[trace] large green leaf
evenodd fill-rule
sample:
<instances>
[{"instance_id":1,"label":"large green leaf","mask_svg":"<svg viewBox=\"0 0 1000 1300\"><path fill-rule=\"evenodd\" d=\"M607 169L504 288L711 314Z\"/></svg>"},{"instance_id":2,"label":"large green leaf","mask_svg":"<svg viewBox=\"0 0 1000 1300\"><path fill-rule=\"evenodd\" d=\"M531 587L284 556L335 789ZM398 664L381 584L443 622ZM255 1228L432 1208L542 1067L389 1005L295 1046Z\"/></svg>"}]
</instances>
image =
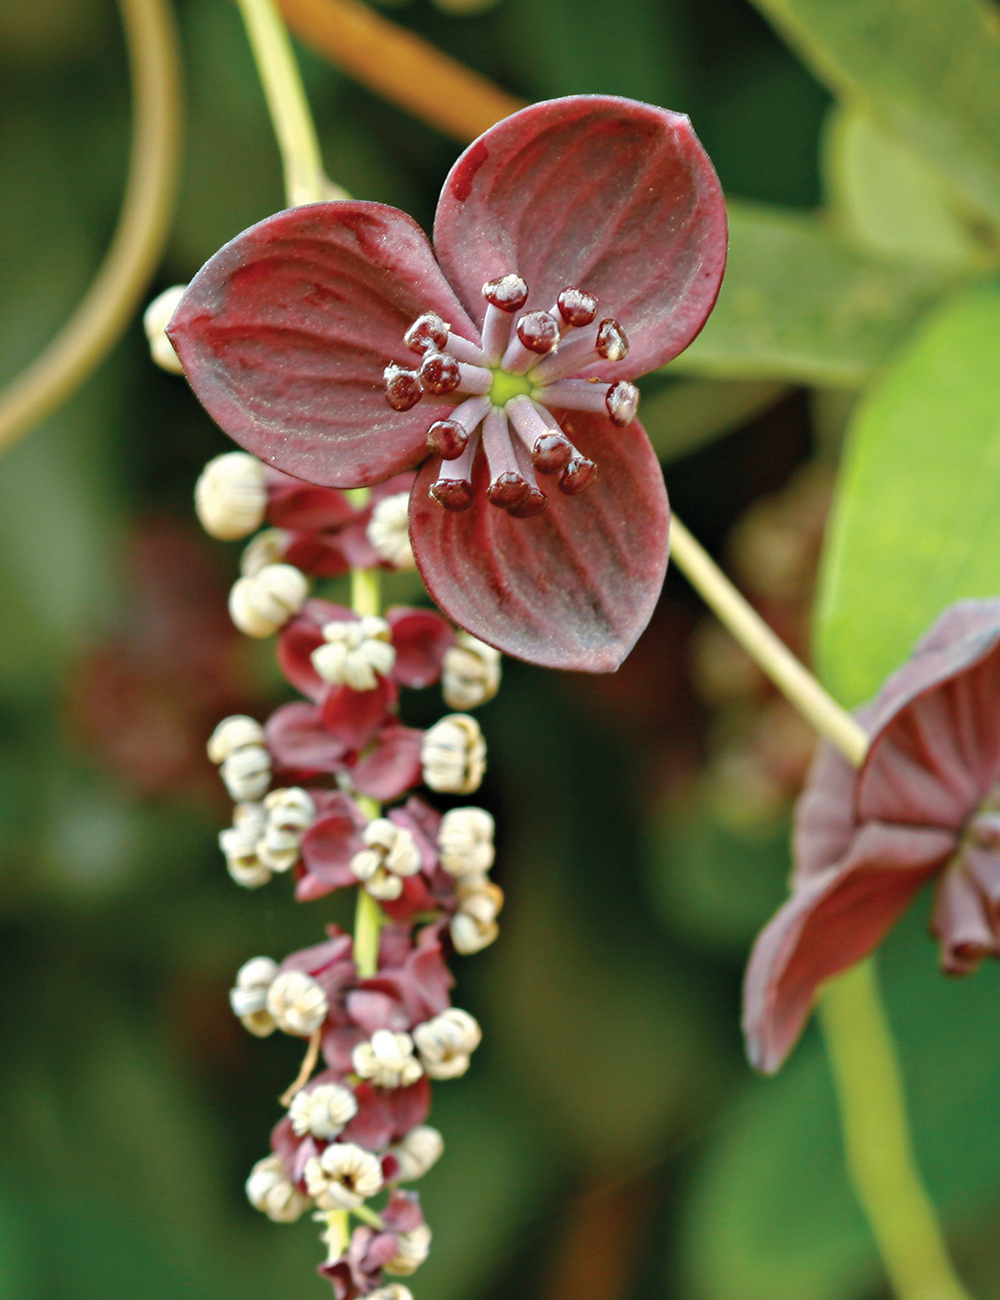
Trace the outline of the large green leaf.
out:
<instances>
[{"instance_id":1,"label":"large green leaf","mask_svg":"<svg viewBox=\"0 0 1000 1300\"><path fill-rule=\"evenodd\" d=\"M818 656L824 678L837 697L851 708L873 694L943 608L958 599L1000 593L1000 287L968 291L936 314L897 358L890 371L858 408L849 435L840 488L824 560L818 609Z\"/></svg>"},{"instance_id":2,"label":"large green leaf","mask_svg":"<svg viewBox=\"0 0 1000 1300\"><path fill-rule=\"evenodd\" d=\"M832 1086L819 1038L809 1037L778 1079L757 1082L710 1144L695 1181L682 1234L682 1262L691 1294L699 1300L859 1300L874 1293L880 1274L875 1247L846 1179ZM1000 1201L1000 1130L994 1118L1000 1079L1000 1021L994 1013L1000 989L1000 970L991 965L966 981L948 981L939 974L933 947L926 934L926 906L915 909L887 944L880 960L891 1018L899 1040L920 1163L949 1228L961 1223L966 1233Z\"/></svg>"},{"instance_id":3,"label":"large green leaf","mask_svg":"<svg viewBox=\"0 0 1000 1300\"><path fill-rule=\"evenodd\" d=\"M986 214L1000 225L1000 27L994 7L978 0L812 0L754 0L833 91L861 99L873 114L941 169L974 214Z\"/></svg>"},{"instance_id":4,"label":"large green leaf","mask_svg":"<svg viewBox=\"0 0 1000 1300\"><path fill-rule=\"evenodd\" d=\"M885 359L936 291L933 277L915 268L881 262L859 253L829 230L819 218L760 205L734 204L730 206L731 238L729 262L719 301L702 334L669 368L669 373L687 373L723 378L769 378L827 387L860 387Z\"/></svg>"}]
</instances>

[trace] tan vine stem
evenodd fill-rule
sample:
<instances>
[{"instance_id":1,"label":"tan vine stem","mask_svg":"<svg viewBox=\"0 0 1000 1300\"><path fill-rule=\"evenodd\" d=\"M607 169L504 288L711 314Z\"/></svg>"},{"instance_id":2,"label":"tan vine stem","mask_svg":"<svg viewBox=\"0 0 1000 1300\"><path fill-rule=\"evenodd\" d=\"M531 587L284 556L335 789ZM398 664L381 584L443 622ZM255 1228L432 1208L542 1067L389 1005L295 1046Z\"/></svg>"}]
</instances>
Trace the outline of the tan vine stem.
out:
<instances>
[{"instance_id":1,"label":"tan vine stem","mask_svg":"<svg viewBox=\"0 0 1000 1300\"><path fill-rule=\"evenodd\" d=\"M322 1028L318 1028L311 1036L305 1056L296 1079L280 1097L279 1101L282 1106L288 1107L296 1094L308 1081L318 1061L322 1036Z\"/></svg>"},{"instance_id":2,"label":"tan vine stem","mask_svg":"<svg viewBox=\"0 0 1000 1300\"><path fill-rule=\"evenodd\" d=\"M180 138L180 79L178 45L172 15L166 0L119 0L128 49L133 100L133 125L128 178L118 225L102 266L69 321L47 347L0 395L0 453L10 447L61 404L101 362L127 326L156 268L166 240L175 197Z\"/></svg>"}]
</instances>

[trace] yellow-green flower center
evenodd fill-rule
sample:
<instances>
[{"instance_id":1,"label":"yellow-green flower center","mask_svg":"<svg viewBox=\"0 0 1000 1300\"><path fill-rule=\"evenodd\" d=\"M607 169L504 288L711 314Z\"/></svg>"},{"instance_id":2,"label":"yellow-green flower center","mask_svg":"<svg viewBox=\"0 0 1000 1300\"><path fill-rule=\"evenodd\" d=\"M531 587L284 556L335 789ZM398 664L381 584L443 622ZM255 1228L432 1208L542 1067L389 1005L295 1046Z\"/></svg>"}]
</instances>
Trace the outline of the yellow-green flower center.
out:
<instances>
[{"instance_id":1,"label":"yellow-green flower center","mask_svg":"<svg viewBox=\"0 0 1000 1300\"><path fill-rule=\"evenodd\" d=\"M488 394L490 402L495 406L503 408L512 398L522 395L530 396L534 390L536 384L526 375L512 374L495 367L492 371L493 377L493 382Z\"/></svg>"}]
</instances>

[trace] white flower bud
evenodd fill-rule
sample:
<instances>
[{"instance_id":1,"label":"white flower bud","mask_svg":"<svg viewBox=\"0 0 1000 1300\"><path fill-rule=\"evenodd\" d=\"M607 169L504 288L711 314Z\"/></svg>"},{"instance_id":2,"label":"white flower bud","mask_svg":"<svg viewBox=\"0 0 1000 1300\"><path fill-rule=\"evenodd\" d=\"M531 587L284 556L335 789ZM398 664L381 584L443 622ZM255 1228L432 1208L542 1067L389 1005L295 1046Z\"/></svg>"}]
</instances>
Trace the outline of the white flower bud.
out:
<instances>
[{"instance_id":1,"label":"white flower bud","mask_svg":"<svg viewBox=\"0 0 1000 1300\"><path fill-rule=\"evenodd\" d=\"M421 756L424 782L432 789L440 793L469 794L479 788L486 768L486 746L478 724L470 715L455 713L443 718L426 732L423 739Z\"/></svg>"},{"instance_id":2,"label":"white flower bud","mask_svg":"<svg viewBox=\"0 0 1000 1300\"><path fill-rule=\"evenodd\" d=\"M381 559L398 569L415 569L416 565L409 538L408 524L409 492L403 492L385 498L375 505L366 532L368 540Z\"/></svg>"},{"instance_id":3,"label":"white flower bud","mask_svg":"<svg viewBox=\"0 0 1000 1300\"><path fill-rule=\"evenodd\" d=\"M394 1155L399 1163L399 1172L396 1179L402 1182L413 1181L423 1176L437 1161L443 1153L444 1147L443 1138L439 1131L428 1125L419 1125L411 1130L400 1142L390 1147L389 1152Z\"/></svg>"},{"instance_id":4,"label":"white flower bud","mask_svg":"<svg viewBox=\"0 0 1000 1300\"><path fill-rule=\"evenodd\" d=\"M233 715L221 721L214 730L207 744L207 751L210 761L220 765L234 750L251 745L263 745L265 738L264 728L255 720L245 715Z\"/></svg>"},{"instance_id":5,"label":"white flower bud","mask_svg":"<svg viewBox=\"0 0 1000 1300\"><path fill-rule=\"evenodd\" d=\"M297 787L274 790L266 796L263 806L266 811L266 822L256 848L260 863L271 871L284 873L298 861L302 837L315 818L315 804L306 791Z\"/></svg>"},{"instance_id":6,"label":"white flower bud","mask_svg":"<svg viewBox=\"0 0 1000 1300\"><path fill-rule=\"evenodd\" d=\"M282 562L290 534L285 530L277 528L269 528L256 535L243 550L240 562L240 574L245 577L254 577L266 566Z\"/></svg>"},{"instance_id":7,"label":"white flower bud","mask_svg":"<svg viewBox=\"0 0 1000 1300\"><path fill-rule=\"evenodd\" d=\"M289 1118L294 1131L300 1138L310 1134L315 1137L328 1140L337 1137L358 1111L358 1104L353 1092L348 1088L336 1083L320 1084L311 1090L303 1089L296 1093L289 1108Z\"/></svg>"},{"instance_id":8,"label":"white flower bud","mask_svg":"<svg viewBox=\"0 0 1000 1300\"><path fill-rule=\"evenodd\" d=\"M438 834L438 842L441 866L448 873L456 877L485 873L494 863L494 821L491 815L481 808L470 807L450 810L443 815Z\"/></svg>"},{"instance_id":9,"label":"white flower bud","mask_svg":"<svg viewBox=\"0 0 1000 1300\"><path fill-rule=\"evenodd\" d=\"M295 1222L311 1204L309 1198L300 1193L286 1176L280 1157L273 1154L256 1163L245 1185L248 1199L255 1208L267 1214L273 1221L287 1223Z\"/></svg>"},{"instance_id":10,"label":"white flower bud","mask_svg":"<svg viewBox=\"0 0 1000 1300\"><path fill-rule=\"evenodd\" d=\"M182 365L165 331L168 324L186 290L187 285L177 285L166 289L150 302L143 315L143 326L150 348L152 360L161 368L171 373L178 374L183 373Z\"/></svg>"},{"instance_id":11,"label":"white flower bud","mask_svg":"<svg viewBox=\"0 0 1000 1300\"><path fill-rule=\"evenodd\" d=\"M329 1012L329 1003L326 995L319 983L305 971L289 970L279 974L268 991L266 1006L278 1026L283 1032L297 1036L308 1036L321 1026Z\"/></svg>"},{"instance_id":12,"label":"white flower bud","mask_svg":"<svg viewBox=\"0 0 1000 1300\"><path fill-rule=\"evenodd\" d=\"M395 1283L380 1288L369 1294L367 1300L413 1300L413 1296L409 1288L401 1284Z\"/></svg>"},{"instance_id":13,"label":"white flower bud","mask_svg":"<svg viewBox=\"0 0 1000 1300\"><path fill-rule=\"evenodd\" d=\"M234 809L233 826L219 833L218 841L225 856L230 875L237 883L247 888L256 888L269 882L272 871L260 861L256 848L265 828L266 816L263 805L255 802L238 803Z\"/></svg>"},{"instance_id":14,"label":"white flower bud","mask_svg":"<svg viewBox=\"0 0 1000 1300\"><path fill-rule=\"evenodd\" d=\"M271 779L271 760L269 752L262 745L246 745L230 753L220 766L220 774L230 796L237 801L251 801L259 799L267 789Z\"/></svg>"},{"instance_id":15,"label":"white flower bud","mask_svg":"<svg viewBox=\"0 0 1000 1300\"><path fill-rule=\"evenodd\" d=\"M364 833L365 842L371 847L358 853L352 858L350 865L352 872L364 885L368 893L377 899L391 900L400 897L403 888L402 878L415 874L421 867L421 857L411 831L384 818L377 818L368 823Z\"/></svg>"},{"instance_id":16,"label":"white flower bud","mask_svg":"<svg viewBox=\"0 0 1000 1300\"><path fill-rule=\"evenodd\" d=\"M321 629L326 643L312 652L311 659L314 668L325 681L335 685L345 684L354 691L369 691L377 685L376 674L386 675L391 672L395 659L395 650L391 643L391 628L385 620L371 615L356 621L332 621Z\"/></svg>"},{"instance_id":17,"label":"white flower bud","mask_svg":"<svg viewBox=\"0 0 1000 1300\"><path fill-rule=\"evenodd\" d=\"M499 651L465 632L458 632L455 643L445 654L442 666L442 683L444 698L449 707L460 710L475 708L493 698L497 693L501 679L501 655Z\"/></svg>"},{"instance_id":18,"label":"white flower bud","mask_svg":"<svg viewBox=\"0 0 1000 1300\"><path fill-rule=\"evenodd\" d=\"M266 1037L275 1031L276 1023L266 1007L268 991L279 972L277 964L269 957L256 957L244 964L237 973L235 986L230 992L230 1000L233 1011L249 1031L259 1037Z\"/></svg>"},{"instance_id":19,"label":"white flower bud","mask_svg":"<svg viewBox=\"0 0 1000 1300\"><path fill-rule=\"evenodd\" d=\"M443 1079L458 1077L467 1071L471 1053L481 1042L481 1031L477 1022L469 1013L457 1008L450 1008L444 1012L413 1029L413 1040L427 1074L430 1078Z\"/></svg>"},{"instance_id":20,"label":"white flower bud","mask_svg":"<svg viewBox=\"0 0 1000 1300\"><path fill-rule=\"evenodd\" d=\"M268 501L264 465L249 453L234 451L217 456L206 465L197 481L195 489L195 505L198 518L206 532L221 540L234 540L247 536L258 528L264 520Z\"/></svg>"},{"instance_id":21,"label":"white flower bud","mask_svg":"<svg viewBox=\"0 0 1000 1300\"><path fill-rule=\"evenodd\" d=\"M356 1209L369 1197L375 1195L381 1188L383 1183L380 1162L376 1156L353 1143L334 1143L326 1148L320 1156L310 1158L305 1164L304 1175L309 1194L314 1197L319 1208L327 1211Z\"/></svg>"},{"instance_id":22,"label":"white flower bud","mask_svg":"<svg viewBox=\"0 0 1000 1300\"><path fill-rule=\"evenodd\" d=\"M502 907L504 899L502 890L483 875L460 877L457 883L459 902L458 909L449 926L453 944L458 952L467 955L480 951L495 941L500 930L495 920Z\"/></svg>"},{"instance_id":23,"label":"white flower bud","mask_svg":"<svg viewBox=\"0 0 1000 1300\"><path fill-rule=\"evenodd\" d=\"M238 629L247 635L257 638L267 637L276 632L300 610L308 595L308 583L304 574L293 566L285 564L268 564L252 576L239 578L230 592L229 609L232 620Z\"/></svg>"},{"instance_id":24,"label":"white flower bud","mask_svg":"<svg viewBox=\"0 0 1000 1300\"><path fill-rule=\"evenodd\" d=\"M431 1230L426 1224L422 1224L408 1232L397 1234L397 1253L383 1265L384 1269L388 1274L398 1276L407 1276L413 1273L428 1257L432 1235Z\"/></svg>"},{"instance_id":25,"label":"white flower bud","mask_svg":"<svg viewBox=\"0 0 1000 1300\"><path fill-rule=\"evenodd\" d=\"M353 1050L352 1059L355 1071L361 1078L369 1079L377 1086L387 1088L405 1087L415 1082L423 1073L423 1068L413 1055L413 1041L408 1033L396 1033L385 1029L375 1031L370 1041L358 1044Z\"/></svg>"}]
</instances>

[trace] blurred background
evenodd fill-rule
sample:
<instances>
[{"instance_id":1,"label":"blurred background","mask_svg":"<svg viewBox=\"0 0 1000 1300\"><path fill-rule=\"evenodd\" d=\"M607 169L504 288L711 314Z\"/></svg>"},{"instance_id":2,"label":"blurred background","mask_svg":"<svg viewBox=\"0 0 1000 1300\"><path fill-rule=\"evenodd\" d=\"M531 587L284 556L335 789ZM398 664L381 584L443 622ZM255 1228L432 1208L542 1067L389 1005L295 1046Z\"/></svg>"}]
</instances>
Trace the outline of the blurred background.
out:
<instances>
[{"instance_id":1,"label":"blurred background","mask_svg":"<svg viewBox=\"0 0 1000 1300\"><path fill-rule=\"evenodd\" d=\"M190 496L202 464L228 446L181 381L153 367L138 323L73 400L0 461L0 1292L1 1300L248 1300L329 1295L314 1224L274 1225L247 1205L242 1183L281 1113L276 1098L297 1069L299 1044L250 1038L228 1010L227 991L241 962L316 942L337 904L293 905L287 880L250 894L230 882L214 838L231 810L203 745L216 720L233 711L263 716L289 695L272 664L272 645L249 644L230 625L225 606L239 551L199 532ZM469 1077L437 1088L432 1118L446 1138L446 1156L420 1186L435 1246L412 1286L419 1300L873 1300L883 1294L871 1240L844 1179L830 1081L813 1032L777 1081L757 1081L743 1061L738 1016L741 970L752 935L783 896L790 808L811 752L812 736L673 573L652 625L616 676L559 675L507 661L501 694L479 714L491 751L482 802L496 814L501 842L496 877L508 895L498 944L474 960L456 958L457 1002L481 1018L486 1038ZM388 14L526 100L592 90L625 94L689 113L731 196L801 211L821 204L820 155L831 98L746 0L616 0L512 0L482 10L413 0ZM81 297L109 240L121 198L129 136L127 62L113 0L0 0L0 377L5 383L43 348ZM802 654L838 446L856 387L799 387L778 373L752 385L720 381L712 416L691 415L676 384L656 376L647 390L648 427L664 457L671 501L783 636ZM997 971L957 988L938 980L920 912L891 937L882 965L914 1103L918 1149L970 1283L982 1300L1000 1295ZM225 239L283 205L279 160L236 8L227 0L180 0L187 120L182 196L157 289L186 280ZM438 189L459 147L300 49L329 175L354 195L400 205L429 228ZM403 696L404 717L425 724L441 712L436 691Z\"/></svg>"}]
</instances>

